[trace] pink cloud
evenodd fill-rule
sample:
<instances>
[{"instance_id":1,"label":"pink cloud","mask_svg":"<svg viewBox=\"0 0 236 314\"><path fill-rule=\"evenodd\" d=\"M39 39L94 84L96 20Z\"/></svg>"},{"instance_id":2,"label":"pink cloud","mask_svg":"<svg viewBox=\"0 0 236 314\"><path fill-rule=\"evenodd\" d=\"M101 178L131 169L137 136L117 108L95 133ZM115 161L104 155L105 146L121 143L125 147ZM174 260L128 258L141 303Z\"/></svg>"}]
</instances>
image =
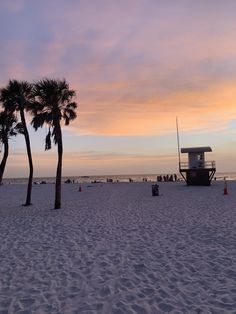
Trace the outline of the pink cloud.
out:
<instances>
[{"instance_id":1,"label":"pink cloud","mask_svg":"<svg viewBox=\"0 0 236 314\"><path fill-rule=\"evenodd\" d=\"M227 124L228 119L235 117L234 105L236 73L234 69L236 48L235 38L234 17L230 15L230 7L219 5L213 5L211 1L203 4L185 1L185 5L167 4L157 1L151 1L148 7L145 1L101 1L98 6L90 3L72 1L73 6L61 1L44 1L38 6L42 30L35 30L35 38L6 42L4 55L5 73L6 78L13 77L32 80L45 76L54 77L66 77L73 88L78 91L79 113L78 120L72 125L74 130L80 134L121 135L151 135L172 132L175 115L184 117L183 128L187 130L224 128ZM27 9L29 1L13 1L11 6ZM40 40L36 46L34 64L30 62L31 44ZM47 40L41 39L41 31L49 35ZM229 19L224 20L228 13ZM227 105L227 111L223 108Z\"/></svg>"}]
</instances>

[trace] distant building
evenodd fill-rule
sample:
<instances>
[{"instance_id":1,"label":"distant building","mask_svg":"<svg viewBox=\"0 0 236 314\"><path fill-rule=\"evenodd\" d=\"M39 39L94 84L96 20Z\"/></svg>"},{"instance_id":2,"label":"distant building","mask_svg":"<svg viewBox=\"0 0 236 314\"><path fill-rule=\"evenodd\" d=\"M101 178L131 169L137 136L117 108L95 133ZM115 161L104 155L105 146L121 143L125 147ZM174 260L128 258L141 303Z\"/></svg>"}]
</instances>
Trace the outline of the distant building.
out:
<instances>
[{"instance_id":1,"label":"distant building","mask_svg":"<svg viewBox=\"0 0 236 314\"><path fill-rule=\"evenodd\" d=\"M192 147L190 148L181 148L181 153L188 153L188 162L180 162L179 171L182 176L188 185L204 185L209 186L214 176L216 170L215 161L205 161L205 152L212 152L211 147Z\"/></svg>"}]
</instances>

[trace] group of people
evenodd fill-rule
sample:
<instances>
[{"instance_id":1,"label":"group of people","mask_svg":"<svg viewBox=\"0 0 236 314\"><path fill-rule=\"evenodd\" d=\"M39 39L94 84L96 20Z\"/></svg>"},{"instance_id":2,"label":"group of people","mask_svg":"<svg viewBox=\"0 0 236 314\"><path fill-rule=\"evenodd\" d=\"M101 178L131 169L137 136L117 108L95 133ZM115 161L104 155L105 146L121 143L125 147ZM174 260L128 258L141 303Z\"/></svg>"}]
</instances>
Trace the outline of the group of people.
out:
<instances>
[{"instance_id":1,"label":"group of people","mask_svg":"<svg viewBox=\"0 0 236 314\"><path fill-rule=\"evenodd\" d=\"M178 180L177 175L175 174L168 175L168 174L166 175L161 176L163 175L161 175L157 176L157 181L159 182L163 182L161 181L166 182L173 182Z\"/></svg>"},{"instance_id":2,"label":"group of people","mask_svg":"<svg viewBox=\"0 0 236 314\"><path fill-rule=\"evenodd\" d=\"M69 177L66 181L65 179L65 183L68 184L74 183L72 184L76 183L74 179L72 181Z\"/></svg>"}]
</instances>

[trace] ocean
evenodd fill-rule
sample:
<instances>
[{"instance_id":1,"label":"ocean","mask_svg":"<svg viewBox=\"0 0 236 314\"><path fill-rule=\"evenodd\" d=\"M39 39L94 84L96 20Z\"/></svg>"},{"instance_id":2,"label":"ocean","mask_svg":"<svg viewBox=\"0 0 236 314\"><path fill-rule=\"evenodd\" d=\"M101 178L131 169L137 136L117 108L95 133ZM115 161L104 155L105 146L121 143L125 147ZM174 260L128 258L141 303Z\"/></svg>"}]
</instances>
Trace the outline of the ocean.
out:
<instances>
[{"instance_id":1,"label":"ocean","mask_svg":"<svg viewBox=\"0 0 236 314\"><path fill-rule=\"evenodd\" d=\"M150 181L154 182L157 181L157 176L164 175L167 174L132 174L128 175L112 175L78 176L62 176L62 182L65 183L69 178L72 182L79 183L104 182L105 182L109 179L114 182L128 182L131 180L134 182ZM236 172L216 172L214 178L217 180L224 180L225 177L228 180L236 180ZM3 184L26 184L29 180L26 178L3 178ZM33 181L35 184L43 182L48 183L55 183L55 177L35 177ZM177 174L178 179L181 180L182 178L180 174Z\"/></svg>"}]
</instances>

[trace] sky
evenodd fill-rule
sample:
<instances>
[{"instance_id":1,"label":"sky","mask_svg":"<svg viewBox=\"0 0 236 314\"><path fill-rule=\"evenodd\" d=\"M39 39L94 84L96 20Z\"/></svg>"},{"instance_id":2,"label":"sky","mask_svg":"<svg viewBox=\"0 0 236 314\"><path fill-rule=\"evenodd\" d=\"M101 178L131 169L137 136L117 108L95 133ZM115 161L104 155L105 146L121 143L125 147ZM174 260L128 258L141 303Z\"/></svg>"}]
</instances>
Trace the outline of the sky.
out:
<instances>
[{"instance_id":1,"label":"sky","mask_svg":"<svg viewBox=\"0 0 236 314\"><path fill-rule=\"evenodd\" d=\"M236 149L236 1L232 0L52 0L0 0L0 87L5 87L9 79L25 80L32 82L45 77L58 79L65 78L77 94L78 118L68 126L63 127L64 157L63 162L63 176L88 175L172 173L178 171L178 161L176 131L176 117L178 117L181 147L211 146L213 152L207 154L207 160L215 160L217 172L236 171L235 159ZM45 128L36 133L30 125L30 117L27 117L32 146L35 176L55 176L57 153L55 147L50 151L44 152ZM6 177L26 177L28 173L27 159L24 138L20 136L10 141L10 153L6 171ZM187 159L183 154L181 161Z\"/></svg>"}]
</instances>

